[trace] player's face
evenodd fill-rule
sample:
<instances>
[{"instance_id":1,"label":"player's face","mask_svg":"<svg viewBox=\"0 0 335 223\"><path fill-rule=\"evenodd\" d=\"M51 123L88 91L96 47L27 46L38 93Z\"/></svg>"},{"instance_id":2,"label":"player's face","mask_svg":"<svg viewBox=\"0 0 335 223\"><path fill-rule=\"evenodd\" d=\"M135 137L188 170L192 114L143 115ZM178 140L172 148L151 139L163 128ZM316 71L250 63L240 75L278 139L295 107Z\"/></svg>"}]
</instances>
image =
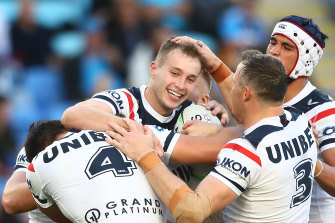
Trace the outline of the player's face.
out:
<instances>
[{"instance_id":1,"label":"player's face","mask_svg":"<svg viewBox=\"0 0 335 223\"><path fill-rule=\"evenodd\" d=\"M160 66L155 62L151 63L150 70L152 77L153 94L151 100L153 101L154 109L162 115L166 116L171 114L172 110L176 108L185 101L188 97L190 92L194 89L196 81L200 73L201 68L201 64L199 59L193 58L182 53L182 50L177 49L168 53L165 61Z\"/></svg>"},{"instance_id":2,"label":"player's face","mask_svg":"<svg viewBox=\"0 0 335 223\"><path fill-rule=\"evenodd\" d=\"M244 87L241 87L239 78L241 70L244 66L242 63L240 63L237 68L235 73L233 75L233 86L231 91L232 103L232 110L231 112L234 117L238 122L242 123L241 115L245 112L243 106L243 101Z\"/></svg>"},{"instance_id":3,"label":"player's face","mask_svg":"<svg viewBox=\"0 0 335 223\"><path fill-rule=\"evenodd\" d=\"M270 54L276 57L281 61L285 68L288 75L290 74L294 67L297 61L298 57L298 51L296 46L291 40L284 36L280 35L276 35L272 36L266 52L268 54Z\"/></svg>"}]
</instances>

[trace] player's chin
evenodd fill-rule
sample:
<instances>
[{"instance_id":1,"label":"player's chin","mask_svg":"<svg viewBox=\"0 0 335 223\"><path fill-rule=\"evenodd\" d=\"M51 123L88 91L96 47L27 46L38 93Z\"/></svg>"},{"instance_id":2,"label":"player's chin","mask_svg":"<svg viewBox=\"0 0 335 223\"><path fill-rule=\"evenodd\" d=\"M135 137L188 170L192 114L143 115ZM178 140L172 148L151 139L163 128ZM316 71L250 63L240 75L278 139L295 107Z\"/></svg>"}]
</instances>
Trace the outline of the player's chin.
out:
<instances>
[{"instance_id":1,"label":"player's chin","mask_svg":"<svg viewBox=\"0 0 335 223\"><path fill-rule=\"evenodd\" d=\"M165 103L166 107L172 110L177 108L187 99L182 99L184 100L169 100L169 101Z\"/></svg>"}]
</instances>

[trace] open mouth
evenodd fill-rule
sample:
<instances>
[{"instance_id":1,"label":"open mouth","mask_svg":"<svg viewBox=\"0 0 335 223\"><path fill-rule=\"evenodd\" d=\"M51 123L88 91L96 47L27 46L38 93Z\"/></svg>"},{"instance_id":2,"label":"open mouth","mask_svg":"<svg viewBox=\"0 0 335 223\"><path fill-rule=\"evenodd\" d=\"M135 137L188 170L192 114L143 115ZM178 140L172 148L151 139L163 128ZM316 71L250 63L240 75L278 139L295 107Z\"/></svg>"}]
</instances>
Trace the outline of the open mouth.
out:
<instances>
[{"instance_id":1,"label":"open mouth","mask_svg":"<svg viewBox=\"0 0 335 223\"><path fill-rule=\"evenodd\" d=\"M184 95L182 95L174 91L170 90L168 90L169 93L175 97L180 98Z\"/></svg>"}]
</instances>

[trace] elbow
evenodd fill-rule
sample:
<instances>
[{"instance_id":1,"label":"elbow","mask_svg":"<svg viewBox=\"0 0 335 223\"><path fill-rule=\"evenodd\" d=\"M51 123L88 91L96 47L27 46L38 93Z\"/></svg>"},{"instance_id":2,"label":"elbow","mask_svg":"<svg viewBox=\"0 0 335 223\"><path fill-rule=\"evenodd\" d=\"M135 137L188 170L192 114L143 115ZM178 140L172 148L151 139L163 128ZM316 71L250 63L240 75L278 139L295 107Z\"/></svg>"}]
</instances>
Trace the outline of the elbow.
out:
<instances>
[{"instance_id":1,"label":"elbow","mask_svg":"<svg viewBox=\"0 0 335 223\"><path fill-rule=\"evenodd\" d=\"M73 118L73 113L72 109L73 110L71 106L70 108L66 109L63 114L61 118L61 122L64 126L65 128L70 129L74 126L71 126L71 125Z\"/></svg>"},{"instance_id":2,"label":"elbow","mask_svg":"<svg viewBox=\"0 0 335 223\"><path fill-rule=\"evenodd\" d=\"M11 214L11 215L20 213L18 207L19 209L19 204L20 202L16 199L14 197L14 199L9 196L7 196L4 194L2 198L2 205L4 209L7 212L5 213Z\"/></svg>"}]
</instances>

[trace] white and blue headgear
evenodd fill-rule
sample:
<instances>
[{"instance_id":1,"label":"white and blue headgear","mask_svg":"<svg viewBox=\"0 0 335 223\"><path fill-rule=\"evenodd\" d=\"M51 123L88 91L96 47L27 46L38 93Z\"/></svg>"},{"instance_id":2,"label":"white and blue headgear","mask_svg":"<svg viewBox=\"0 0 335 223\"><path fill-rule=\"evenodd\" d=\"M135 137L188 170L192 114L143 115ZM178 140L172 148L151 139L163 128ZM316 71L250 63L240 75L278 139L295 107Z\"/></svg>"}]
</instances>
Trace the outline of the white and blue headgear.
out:
<instances>
[{"instance_id":1,"label":"white and blue headgear","mask_svg":"<svg viewBox=\"0 0 335 223\"><path fill-rule=\"evenodd\" d=\"M295 79L302 77L306 77L311 76L314 68L323 54L323 49L325 46L324 36L317 25L310 19L298 16L291 15L283 18L276 25L272 33L272 36L277 35L281 35L286 37L292 41L295 45L298 52L298 56L295 65L291 71L287 71L289 77Z\"/></svg>"}]
</instances>

